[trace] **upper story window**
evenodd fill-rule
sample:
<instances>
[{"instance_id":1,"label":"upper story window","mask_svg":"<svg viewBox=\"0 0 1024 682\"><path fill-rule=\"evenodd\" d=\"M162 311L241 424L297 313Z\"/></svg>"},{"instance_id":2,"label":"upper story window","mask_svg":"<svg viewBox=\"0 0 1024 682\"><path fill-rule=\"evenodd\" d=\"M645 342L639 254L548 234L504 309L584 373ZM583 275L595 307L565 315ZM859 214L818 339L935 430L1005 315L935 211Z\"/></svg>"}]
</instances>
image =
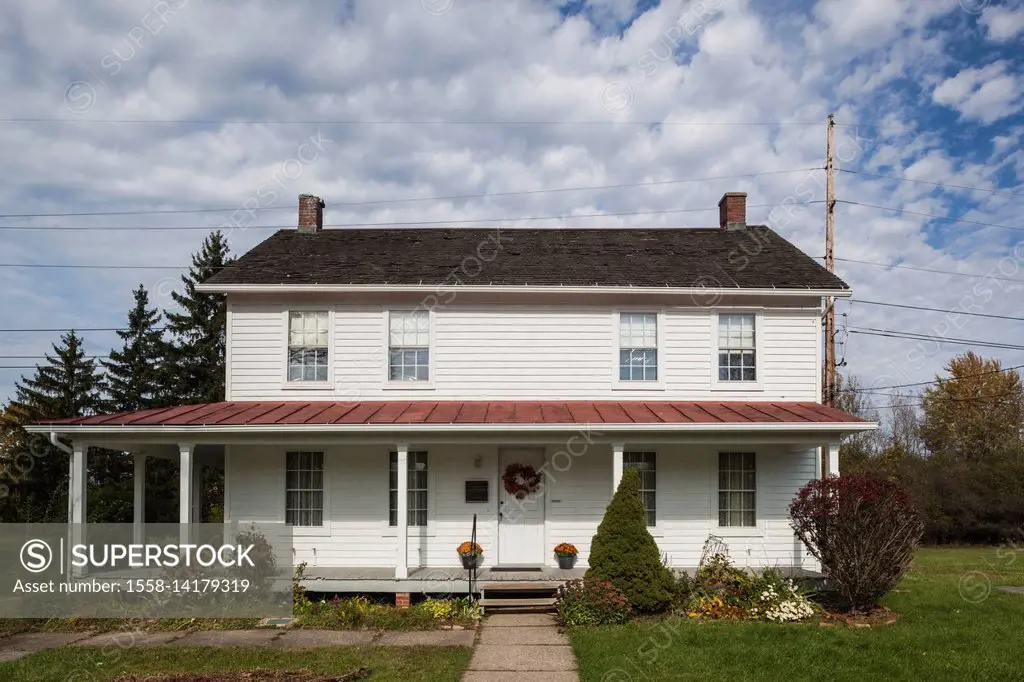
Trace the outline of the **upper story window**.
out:
<instances>
[{"instance_id":1,"label":"upper story window","mask_svg":"<svg viewBox=\"0 0 1024 682\"><path fill-rule=\"evenodd\" d=\"M323 526L324 491L323 484L323 452L289 451L286 457L286 524L294 526Z\"/></svg>"},{"instance_id":2,"label":"upper story window","mask_svg":"<svg viewBox=\"0 0 1024 682\"><path fill-rule=\"evenodd\" d=\"M296 382L305 381L328 381L329 341L329 314L325 311L291 311L289 315L288 344L288 368L287 375L288 381Z\"/></svg>"},{"instance_id":3,"label":"upper story window","mask_svg":"<svg viewBox=\"0 0 1024 682\"><path fill-rule=\"evenodd\" d=\"M646 522L647 526L652 527L656 526L656 453L652 451L644 451L630 452L623 452L623 467L637 469L640 477L640 492L643 504Z\"/></svg>"},{"instance_id":4,"label":"upper story window","mask_svg":"<svg viewBox=\"0 0 1024 682\"><path fill-rule=\"evenodd\" d=\"M429 381L430 329L430 312L422 309L412 311L391 311L389 315L389 381Z\"/></svg>"},{"instance_id":5,"label":"upper story window","mask_svg":"<svg viewBox=\"0 0 1024 682\"><path fill-rule=\"evenodd\" d=\"M718 381L738 382L742 381L753 382L757 380L756 359L756 314L723 314L718 315Z\"/></svg>"},{"instance_id":6,"label":"upper story window","mask_svg":"<svg viewBox=\"0 0 1024 682\"><path fill-rule=\"evenodd\" d=\"M620 335L619 348L619 381L654 381L658 380L657 313L621 313L619 328Z\"/></svg>"}]
</instances>

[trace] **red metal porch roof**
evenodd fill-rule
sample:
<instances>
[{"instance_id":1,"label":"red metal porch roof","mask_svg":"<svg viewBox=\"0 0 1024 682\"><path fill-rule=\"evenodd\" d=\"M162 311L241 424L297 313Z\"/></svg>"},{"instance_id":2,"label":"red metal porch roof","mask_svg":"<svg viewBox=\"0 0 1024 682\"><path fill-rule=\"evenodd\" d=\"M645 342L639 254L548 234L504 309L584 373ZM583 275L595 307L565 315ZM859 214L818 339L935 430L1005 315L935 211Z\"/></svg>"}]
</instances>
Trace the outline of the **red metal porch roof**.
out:
<instances>
[{"instance_id":1,"label":"red metal porch roof","mask_svg":"<svg viewBox=\"0 0 1024 682\"><path fill-rule=\"evenodd\" d=\"M280 425L284 426L420 424L431 425L454 424L632 424L643 425L666 424L757 424L866 423L861 419L840 410L813 402L778 402L582 401L396 401L343 402L329 401L300 402L296 401L224 402L182 406L40 422L37 426L202 426Z\"/></svg>"}]
</instances>

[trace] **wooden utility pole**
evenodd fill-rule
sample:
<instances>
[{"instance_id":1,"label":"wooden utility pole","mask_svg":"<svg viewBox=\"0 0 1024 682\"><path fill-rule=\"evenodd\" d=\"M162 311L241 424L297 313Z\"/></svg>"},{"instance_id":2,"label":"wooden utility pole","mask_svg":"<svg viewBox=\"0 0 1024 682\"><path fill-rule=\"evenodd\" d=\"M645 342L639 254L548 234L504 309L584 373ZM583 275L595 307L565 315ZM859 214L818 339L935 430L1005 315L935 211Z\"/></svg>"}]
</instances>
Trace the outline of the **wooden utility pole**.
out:
<instances>
[{"instance_id":1,"label":"wooden utility pole","mask_svg":"<svg viewBox=\"0 0 1024 682\"><path fill-rule=\"evenodd\" d=\"M834 216L835 200L834 177L834 114L829 114L827 125L826 172L826 227L825 266L828 271L834 273ZM825 347L825 363L823 375L823 402L828 405L835 405L836 371L836 361L835 342L836 334L835 323L834 296L827 296L825 302L825 318L824 325Z\"/></svg>"}]
</instances>

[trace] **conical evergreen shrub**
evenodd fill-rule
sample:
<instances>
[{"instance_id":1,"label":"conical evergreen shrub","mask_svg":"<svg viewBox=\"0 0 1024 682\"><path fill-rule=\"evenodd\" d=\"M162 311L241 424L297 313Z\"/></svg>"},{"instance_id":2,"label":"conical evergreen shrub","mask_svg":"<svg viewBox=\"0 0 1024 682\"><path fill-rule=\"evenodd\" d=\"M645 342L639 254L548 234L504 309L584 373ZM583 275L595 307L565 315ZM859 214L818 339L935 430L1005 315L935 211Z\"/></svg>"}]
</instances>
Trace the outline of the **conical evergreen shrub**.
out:
<instances>
[{"instance_id":1,"label":"conical evergreen shrub","mask_svg":"<svg viewBox=\"0 0 1024 682\"><path fill-rule=\"evenodd\" d=\"M627 469L623 474L621 482L606 511L603 519L592 541L587 576L610 582L625 594L634 610L643 613L657 613L665 610L672 604L675 581L673 574L662 562L659 548L647 528L639 488L639 475L634 469Z\"/></svg>"}]
</instances>

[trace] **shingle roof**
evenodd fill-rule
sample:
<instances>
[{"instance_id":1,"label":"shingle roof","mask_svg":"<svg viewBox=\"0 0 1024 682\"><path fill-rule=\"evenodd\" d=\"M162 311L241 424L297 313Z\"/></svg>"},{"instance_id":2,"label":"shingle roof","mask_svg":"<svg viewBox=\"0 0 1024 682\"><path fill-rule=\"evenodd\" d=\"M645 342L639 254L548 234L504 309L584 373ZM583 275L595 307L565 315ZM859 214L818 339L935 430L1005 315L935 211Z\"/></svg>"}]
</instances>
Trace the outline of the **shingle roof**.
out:
<instances>
[{"instance_id":1,"label":"shingle roof","mask_svg":"<svg viewBox=\"0 0 1024 682\"><path fill-rule=\"evenodd\" d=\"M123 427L284 425L297 426L336 425L463 424L623 424L627 425L692 424L806 425L815 423L864 424L864 420L835 408L812 402L761 401L755 402L611 401L395 401L314 401L218 402L48 421L39 424L73 427Z\"/></svg>"},{"instance_id":2,"label":"shingle roof","mask_svg":"<svg viewBox=\"0 0 1024 682\"><path fill-rule=\"evenodd\" d=\"M676 287L815 289L848 289L847 285L769 227L753 226L740 230L696 228L670 229L566 229L330 229L315 233L281 230L209 279L206 284L345 284L504 285Z\"/></svg>"}]
</instances>

